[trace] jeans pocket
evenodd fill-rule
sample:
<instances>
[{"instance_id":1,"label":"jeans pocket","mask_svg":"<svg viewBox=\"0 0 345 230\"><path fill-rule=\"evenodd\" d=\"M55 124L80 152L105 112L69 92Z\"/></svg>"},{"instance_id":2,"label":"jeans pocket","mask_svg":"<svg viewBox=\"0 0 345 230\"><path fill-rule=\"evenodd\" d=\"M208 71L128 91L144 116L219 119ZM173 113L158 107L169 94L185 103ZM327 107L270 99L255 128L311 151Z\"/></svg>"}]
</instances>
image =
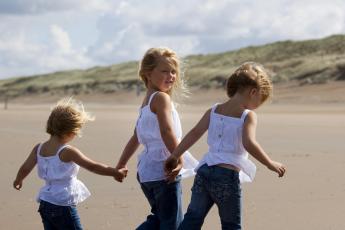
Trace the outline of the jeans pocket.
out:
<instances>
[{"instance_id":1,"label":"jeans pocket","mask_svg":"<svg viewBox=\"0 0 345 230\"><path fill-rule=\"evenodd\" d=\"M240 193L241 193L239 185L230 183L231 184L225 183L227 184L221 183L211 183L210 190L211 195L216 203L224 203L229 201L236 197L240 197Z\"/></svg>"},{"instance_id":2,"label":"jeans pocket","mask_svg":"<svg viewBox=\"0 0 345 230\"><path fill-rule=\"evenodd\" d=\"M212 196L216 203L225 202L231 195L231 187L229 184L225 184L213 183L212 184L210 188L210 192Z\"/></svg>"}]
</instances>

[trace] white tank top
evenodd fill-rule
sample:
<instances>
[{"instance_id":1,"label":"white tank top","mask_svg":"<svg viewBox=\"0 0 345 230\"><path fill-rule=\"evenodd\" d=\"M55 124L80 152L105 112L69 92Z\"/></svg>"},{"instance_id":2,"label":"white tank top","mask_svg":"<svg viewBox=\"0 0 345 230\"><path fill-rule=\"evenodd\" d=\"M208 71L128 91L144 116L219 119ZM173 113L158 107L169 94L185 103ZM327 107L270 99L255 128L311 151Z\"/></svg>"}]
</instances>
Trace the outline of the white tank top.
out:
<instances>
[{"instance_id":1,"label":"white tank top","mask_svg":"<svg viewBox=\"0 0 345 230\"><path fill-rule=\"evenodd\" d=\"M137 165L140 183L141 182L157 181L166 179L164 171L164 161L170 156L170 152L166 147L161 137L158 120L156 114L151 111L150 106L152 99L157 92L154 92L150 97L147 105L141 108L138 120L136 126L136 132L139 142L144 146L144 150L138 155L138 165ZM194 175L194 168L198 165L198 161L188 152L185 152L183 156L184 163L183 168L180 172L183 178ZM179 116L172 102L172 108L173 130L178 140L180 141L182 136L182 130Z\"/></svg>"},{"instance_id":2,"label":"white tank top","mask_svg":"<svg viewBox=\"0 0 345 230\"><path fill-rule=\"evenodd\" d=\"M38 176L45 181L45 185L41 188L37 197L37 201L43 200L56 205L65 206L69 206L76 205L80 202L84 201L88 197L90 196L90 192L82 182L77 179L77 175L80 167L73 162L64 162L60 160L59 153L68 145L64 145L59 148L55 155L47 157L43 157L40 153L42 145L40 144L37 149L37 160Z\"/></svg>"},{"instance_id":3,"label":"white tank top","mask_svg":"<svg viewBox=\"0 0 345 230\"><path fill-rule=\"evenodd\" d=\"M197 167L196 170L205 163L209 166L220 164L229 164L233 165L237 167L241 170L239 175L241 183L246 182L252 182L255 176L256 170L256 166L252 161L248 159L248 153L245 149L242 143L242 137L243 127L244 121L246 117L250 110L244 110L240 118L225 116L214 112L218 104L215 104L211 109L209 126L208 129L208 136L207 141L209 148L208 152L204 156Z\"/></svg>"}]
</instances>

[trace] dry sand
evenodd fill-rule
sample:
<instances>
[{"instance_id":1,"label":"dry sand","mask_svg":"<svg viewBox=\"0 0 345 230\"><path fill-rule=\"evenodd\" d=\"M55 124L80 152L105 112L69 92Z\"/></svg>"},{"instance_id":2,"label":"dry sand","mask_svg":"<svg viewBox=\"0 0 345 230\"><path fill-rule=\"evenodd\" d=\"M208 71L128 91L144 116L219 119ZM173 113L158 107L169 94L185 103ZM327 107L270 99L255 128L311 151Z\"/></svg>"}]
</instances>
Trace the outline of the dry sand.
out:
<instances>
[{"instance_id":1,"label":"dry sand","mask_svg":"<svg viewBox=\"0 0 345 230\"><path fill-rule=\"evenodd\" d=\"M243 184L243 228L248 230L261 229L269 230L308 229L318 230L333 229L345 229L344 215L345 211L345 181L342 176L345 166L344 143L345 123L345 102L336 95L342 90L327 98L316 96L311 100L288 100L298 95L302 98L308 98L304 93L308 90L296 92L281 88L277 99L257 110L259 117L258 140L272 158L286 164L288 171L284 178L279 178L255 160L258 169L255 181L250 184ZM24 161L34 144L44 140L48 137L44 132L44 127L51 105L34 103L31 99L22 104L10 104L8 110L0 110L0 140L1 144L0 181L1 185L0 208L0 229L43 229L37 210L36 195L43 182L37 178L36 167L24 182L23 190L19 192L12 188L12 182L20 165ZM81 169L78 177L87 185L92 194L90 198L78 206L79 213L85 229L133 229L144 220L149 211L149 206L135 178L136 172L136 154L129 162L130 172L125 182L121 184L108 177L102 177ZM85 97L86 106L96 117L96 121L88 124L83 131L84 136L72 143L93 159L112 165L116 163L127 140L133 132L140 98L128 99L128 95L120 99ZM184 105L179 108L184 134L199 120L205 110L215 102L223 99L225 95L211 91L198 93L191 97L188 106ZM216 207L213 207L206 219L203 229L221 229ZM207 149L204 135L191 149L191 151L199 160ZM183 181L183 205L185 211L190 199L190 189L194 179L190 178Z\"/></svg>"}]
</instances>

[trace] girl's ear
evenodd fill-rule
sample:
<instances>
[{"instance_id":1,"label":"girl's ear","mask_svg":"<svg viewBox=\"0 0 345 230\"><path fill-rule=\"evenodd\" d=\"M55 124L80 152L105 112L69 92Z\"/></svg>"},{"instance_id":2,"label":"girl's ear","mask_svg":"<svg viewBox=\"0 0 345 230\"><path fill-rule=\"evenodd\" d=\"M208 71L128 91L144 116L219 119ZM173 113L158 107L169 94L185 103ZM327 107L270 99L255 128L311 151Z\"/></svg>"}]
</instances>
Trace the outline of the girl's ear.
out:
<instances>
[{"instance_id":1,"label":"girl's ear","mask_svg":"<svg viewBox=\"0 0 345 230\"><path fill-rule=\"evenodd\" d=\"M256 94L257 94L258 90L257 88L252 88L250 91L250 95L253 96Z\"/></svg>"},{"instance_id":2,"label":"girl's ear","mask_svg":"<svg viewBox=\"0 0 345 230\"><path fill-rule=\"evenodd\" d=\"M151 79L151 71L147 71L149 72L145 72L145 76L147 80L148 83Z\"/></svg>"}]
</instances>

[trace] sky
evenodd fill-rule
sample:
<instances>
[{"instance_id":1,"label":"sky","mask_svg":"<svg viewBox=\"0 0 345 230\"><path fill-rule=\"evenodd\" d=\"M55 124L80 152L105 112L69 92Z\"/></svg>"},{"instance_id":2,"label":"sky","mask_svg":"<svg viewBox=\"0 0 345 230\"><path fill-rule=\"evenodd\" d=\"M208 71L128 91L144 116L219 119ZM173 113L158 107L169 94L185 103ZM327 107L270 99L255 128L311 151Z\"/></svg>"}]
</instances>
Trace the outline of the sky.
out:
<instances>
[{"instance_id":1,"label":"sky","mask_svg":"<svg viewBox=\"0 0 345 230\"><path fill-rule=\"evenodd\" d=\"M334 34L345 34L345 0L182 0L145 0L131 0L125 1L115 0L0 0L0 79L41 74L70 69L84 69L96 66L103 66L140 59L149 47L167 46L176 51L181 57L192 54L205 54L229 51L252 45L259 45L284 40L300 40L321 38Z\"/></svg>"}]
</instances>

